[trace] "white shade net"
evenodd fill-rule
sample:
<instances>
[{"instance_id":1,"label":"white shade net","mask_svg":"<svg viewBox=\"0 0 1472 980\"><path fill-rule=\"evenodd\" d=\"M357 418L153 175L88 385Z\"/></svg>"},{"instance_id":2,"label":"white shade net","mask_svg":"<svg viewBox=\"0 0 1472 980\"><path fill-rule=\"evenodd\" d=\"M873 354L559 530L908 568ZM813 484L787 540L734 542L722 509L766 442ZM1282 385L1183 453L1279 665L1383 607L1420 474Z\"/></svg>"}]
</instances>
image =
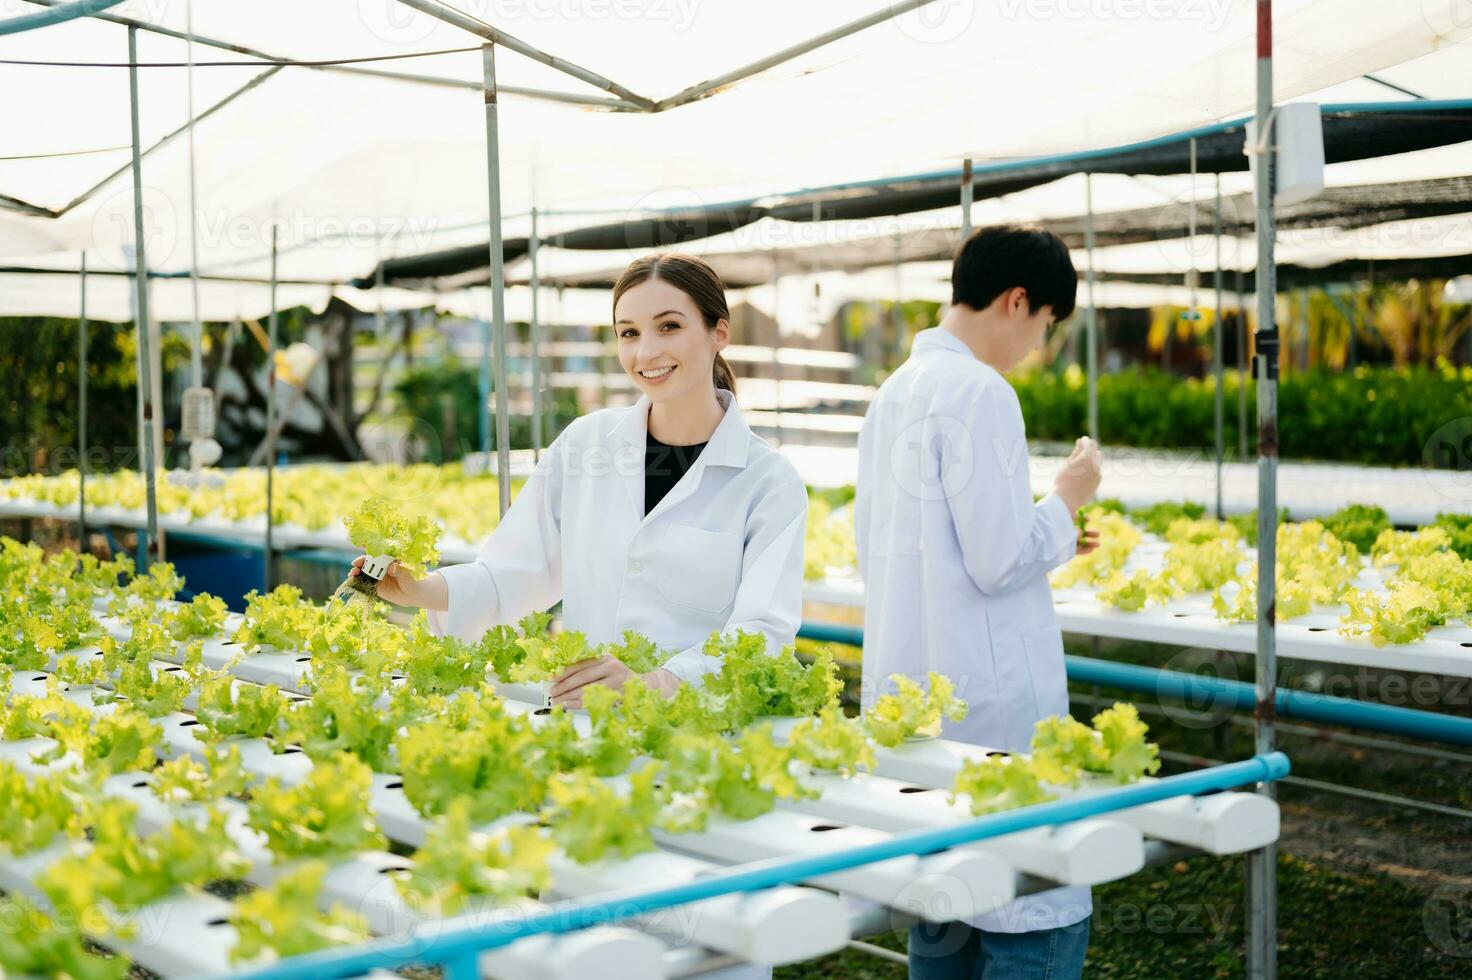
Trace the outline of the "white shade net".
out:
<instances>
[{"instance_id":1,"label":"white shade net","mask_svg":"<svg viewBox=\"0 0 1472 980\"><path fill-rule=\"evenodd\" d=\"M587 206L613 210L753 194L955 165L966 154L984 160L1127 143L1250 110L1253 96L1254 6L1217 0L937 2L763 72L697 103L655 114L611 113L505 95L501 105L503 210ZM486 209L484 118L477 92L289 67L199 124L197 134L203 265L260 275L269 238L258 227L274 216L289 222L282 275L340 277L371 266L379 245L311 247L303 240L346 226L418 222L413 251L455 243L453 226L478 221ZM488 0L463 8L513 34L653 98L664 96L884 5L697 0ZM280 56L321 59L389 55L474 45L479 39L388 0L254 1L199 0L194 6L195 31ZM1424 55L1447 42L1417 4L1387 4L1372 0L1277 0L1275 90L1281 101ZM127 75L121 68L0 67L0 118L6 157L128 145ZM125 149L56 159L0 161L0 194L57 210L128 161ZM64 217L42 225L57 249L114 252L131 232L130 179L125 172ZM147 157L143 176L156 225L149 242L156 268L178 268L187 252L178 242L187 184L183 139ZM85 19L0 39L0 58L125 61L125 29ZM150 145L185 122L183 69L141 69L142 144ZM600 96L605 93L498 47L500 82ZM481 56L473 52L374 65L477 82ZM203 110L263 68L196 68L196 107ZM114 11L182 30L184 4L138 1ZM138 38L141 61L184 61L183 41L144 33ZM239 55L195 45L196 61L242 59Z\"/></svg>"}]
</instances>

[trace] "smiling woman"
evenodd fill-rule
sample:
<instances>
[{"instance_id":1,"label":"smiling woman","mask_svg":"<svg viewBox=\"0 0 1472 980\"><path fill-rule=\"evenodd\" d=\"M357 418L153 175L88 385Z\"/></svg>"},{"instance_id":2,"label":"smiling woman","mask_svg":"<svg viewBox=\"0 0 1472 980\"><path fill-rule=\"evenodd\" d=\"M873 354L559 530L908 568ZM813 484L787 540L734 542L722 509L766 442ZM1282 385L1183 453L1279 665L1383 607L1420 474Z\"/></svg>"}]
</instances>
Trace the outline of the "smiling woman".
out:
<instances>
[{"instance_id":1,"label":"smiling woman","mask_svg":"<svg viewBox=\"0 0 1472 980\"><path fill-rule=\"evenodd\" d=\"M720 354L730 340L729 312L721 279L701 259L680 255L653 255L634 261L614 286L613 309L620 362L642 395L633 407L602 410L575 420L553 444L473 563L449 567L416 581L391 569L389 588L403 585L402 600L429 609L432 630L474 642L493 626L510 624L562 602L565 629L583 632L590 646L617 641L629 629L650 637L667 656L662 667L636 675L620 660L609 656L575 663L555 679L548 692L553 701L578 709L589 683L620 687L633 675L666 695L720 666L703 649L713 631L763 633L773 653L793 644L800 618L807 497L795 467L749 429L735 400L732 374Z\"/></svg>"}]
</instances>

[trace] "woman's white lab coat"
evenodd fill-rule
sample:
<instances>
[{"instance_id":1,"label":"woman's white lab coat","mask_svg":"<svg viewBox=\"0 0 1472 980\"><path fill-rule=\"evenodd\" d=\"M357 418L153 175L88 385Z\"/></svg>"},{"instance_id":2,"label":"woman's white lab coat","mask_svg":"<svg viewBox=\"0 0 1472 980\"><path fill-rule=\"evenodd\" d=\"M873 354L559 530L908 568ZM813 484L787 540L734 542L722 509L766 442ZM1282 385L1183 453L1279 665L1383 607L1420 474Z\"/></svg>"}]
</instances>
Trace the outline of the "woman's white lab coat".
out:
<instances>
[{"instance_id":1,"label":"woman's white lab coat","mask_svg":"<svg viewBox=\"0 0 1472 980\"><path fill-rule=\"evenodd\" d=\"M646 517L644 506L645 448L650 401L644 396L632 407L597 411L574 421L542 456L534 472L474 562L439 569L448 586L448 611L429 613L432 630L474 642L488 629L563 602L564 628L584 632L590 643L615 642L628 629L646 635L662 650L679 650L664 666L687 683L719 667L719 661L704 654L701 647L712 632L738 629L765 634L772 653L792 643L801 619L806 488L791 463L751 431L729 392L717 391L726 413L693 466Z\"/></svg>"}]
</instances>

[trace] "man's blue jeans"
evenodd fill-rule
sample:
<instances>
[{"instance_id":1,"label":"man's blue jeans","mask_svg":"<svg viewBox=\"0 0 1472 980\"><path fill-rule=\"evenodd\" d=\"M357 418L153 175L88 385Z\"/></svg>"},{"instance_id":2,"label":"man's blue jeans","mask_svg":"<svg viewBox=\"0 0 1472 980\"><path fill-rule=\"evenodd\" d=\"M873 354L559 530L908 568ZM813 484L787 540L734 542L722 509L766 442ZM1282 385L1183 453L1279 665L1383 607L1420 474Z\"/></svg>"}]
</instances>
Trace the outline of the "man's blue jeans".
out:
<instances>
[{"instance_id":1,"label":"man's blue jeans","mask_svg":"<svg viewBox=\"0 0 1472 980\"><path fill-rule=\"evenodd\" d=\"M912 980L1077 980L1081 975L1089 938L1090 918L1061 928L1019 933L984 932L963 922L937 923L922 922L911 927L909 938L909 975Z\"/></svg>"}]
</instances>

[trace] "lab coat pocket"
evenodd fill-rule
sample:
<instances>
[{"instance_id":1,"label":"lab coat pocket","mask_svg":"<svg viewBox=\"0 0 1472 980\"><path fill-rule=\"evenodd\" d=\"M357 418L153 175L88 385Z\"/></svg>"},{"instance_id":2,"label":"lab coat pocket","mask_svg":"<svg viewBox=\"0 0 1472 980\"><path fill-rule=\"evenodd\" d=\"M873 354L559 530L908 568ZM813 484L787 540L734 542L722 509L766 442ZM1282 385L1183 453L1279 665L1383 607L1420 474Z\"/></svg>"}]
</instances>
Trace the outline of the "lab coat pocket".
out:
<instances>
[{"instance_id":1,"label":"lab coat pocket","mask_svg":"<svg viewBox=\"0 0 1472 980\"><path fill-rule=\"evenodd\" d=\"M1062 632L1056 625L1026 631L1022 636L1035 707L1038 719L1054 715L1067 715L1069 709Z\"/></svg>"},{"instance_id":2,"label":"lab coat pocket","mask_svg":"<svg viewBox=\"0 0 1472 980\"><path fill-rule=\"evenodd\" d=\"M740 579L743 553L740 533L713 531L688 525L671 524L666 528L657 553L658 569L656 580L660 593L670 602L708 612L720 612L732 604Z\"/></svg>"}]
</instances>

